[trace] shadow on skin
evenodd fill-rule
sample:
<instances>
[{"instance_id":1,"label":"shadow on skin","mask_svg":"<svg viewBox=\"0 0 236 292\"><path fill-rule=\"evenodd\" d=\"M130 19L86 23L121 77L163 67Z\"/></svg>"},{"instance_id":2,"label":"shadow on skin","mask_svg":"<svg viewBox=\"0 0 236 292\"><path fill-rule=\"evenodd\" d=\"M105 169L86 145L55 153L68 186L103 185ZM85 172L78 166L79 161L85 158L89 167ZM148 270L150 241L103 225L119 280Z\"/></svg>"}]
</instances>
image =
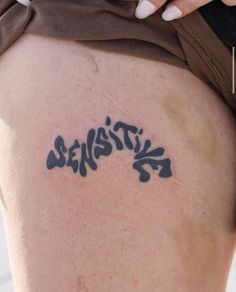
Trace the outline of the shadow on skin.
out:
<instances>
[{"instance_id":1,"label":"shadow on skin","mask_svg":"<svg viewBox=\"0 0 236 292\"><path fill-rule=\"evenodd\" d=\"M235 232L236 232L236 200L235 202L234 215L234 223L233 227Z\"/></svg>"},{"instance_id":2,"label":"shadow on skin","mask_svg":"<svg viewBox=\"0 0 236 292\"><path fill-rule=\"evenodd\" d=\"M0 186L0 202L1 202L4 209L7 210L7 208L4 198L1 188ZM1 282L1 277L0 280Z\"/></svg>"}]
</instances>

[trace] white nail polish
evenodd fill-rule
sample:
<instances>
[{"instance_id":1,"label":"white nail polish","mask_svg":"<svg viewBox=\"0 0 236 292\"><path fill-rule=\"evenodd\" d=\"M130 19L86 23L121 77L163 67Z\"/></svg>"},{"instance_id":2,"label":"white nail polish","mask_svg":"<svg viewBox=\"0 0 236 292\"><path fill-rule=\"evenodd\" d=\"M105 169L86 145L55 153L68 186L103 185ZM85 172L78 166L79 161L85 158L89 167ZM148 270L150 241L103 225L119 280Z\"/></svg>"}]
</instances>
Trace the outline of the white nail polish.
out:
<instances>
[{"instance_id":1,"label":"white nail polish","mask_svg":"<svg viewBox=\"0 0 236 292\"><path fill-rule=\"evenodd\" d=\"M25 6L29 6L30 4L30 0L15 0Z\"/></svg>"},{"instance_id":2,"label":"white nail polish","mask_svg":"<svg viewBox=\"0 0 236 292\"><path fill-rule=\"evenodd\" d=\"M154 13L157 9L155 5L149 1L148 0L144 0L140 2L137 7L135 12L135 16L140 19L143 19Z\"/></svg>"},{"instance_id":3,"label":"white nail polish","mask_svg":"<svg viewBox=\"0 0 236 292\"><path fill-rule=\"evenodd\" d=\"M166 21L170 21L178 18L182 16L182 12L177 6L173 5L169 5L164 12L163 11L162 18Z\"/></svg>"}]
</instances>

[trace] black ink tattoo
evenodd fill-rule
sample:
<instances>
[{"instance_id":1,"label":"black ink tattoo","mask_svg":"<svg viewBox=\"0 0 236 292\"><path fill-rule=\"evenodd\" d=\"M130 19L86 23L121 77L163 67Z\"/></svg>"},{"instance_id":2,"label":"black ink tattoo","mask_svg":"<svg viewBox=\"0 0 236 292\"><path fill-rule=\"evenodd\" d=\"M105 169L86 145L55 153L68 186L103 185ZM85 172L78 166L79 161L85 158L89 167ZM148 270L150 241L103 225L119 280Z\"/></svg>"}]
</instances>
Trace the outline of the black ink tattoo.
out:
<instances>
[{"instance_id":1,"label":"black ink tattoo","mask_svg":"<svg viewBox=\"0 0 236 292\"><path fill-rule=\"evenodd\" d=\"M96 161L102 156L109 156L112 152L115 142L115 148L120 151L124 149L132 150L134 153L134 158L133 169L139 173L139 180L142 182L146 182L150 180L150 172L145 169L145 166L149 166L153 171L159 171L159 178L168 178L172 176L171 161L169 158L163 158L165 151L162 147L151 149L151 141L147 138L142 144L141 137L143 133L143 129L140 129L135 126L119 121L112 126L112 122L110 117L107 117L105 123L105 127L100 127L96 130L91 128L88 132L86 143L80 143L78 139L74 141L73 145L68 148L65 145L64 139L60 136L56 137L54 144L54 150L51 150L48 155L46 164L48 169L50 170L56 167L65 167L63 166L71 167L74 173L79 172L81 176L85 177L87 174L87 167L93 170L97 170L97 165ZM80 155L80 161L78 158L78 151ZM122 138L118 137L119 134Z\"/></svg>"}]
</instances>

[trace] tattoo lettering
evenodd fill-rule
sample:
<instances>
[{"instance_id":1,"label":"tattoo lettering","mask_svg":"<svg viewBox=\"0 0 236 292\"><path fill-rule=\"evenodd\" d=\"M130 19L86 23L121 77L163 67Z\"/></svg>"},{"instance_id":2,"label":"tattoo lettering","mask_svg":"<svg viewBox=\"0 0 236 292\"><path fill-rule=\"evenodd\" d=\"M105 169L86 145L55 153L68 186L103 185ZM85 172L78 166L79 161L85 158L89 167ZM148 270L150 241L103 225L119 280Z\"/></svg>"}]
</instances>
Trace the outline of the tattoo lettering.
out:
<instances>
[{"instance_id":1,"label":"tattoo lettering","mask_svg":"<svg viewBox=\"0 0 236 292\"><path fill-rule=\"evenodd\" d=\"M163 157L165 151L163 147L151 148L151 142L149 139L145 139L143 144L141 138L143 133L143 129L140 129L135 126L119 121L112 126L112 122L110 117L106 117L105 126L97 129L89 129L87 136L87 141L82 143L81 144L77 138L74 142L68 149L62 136L57 136L54 142L54 150L51 150L48 155L46 164L48 169L50 170L56 167L62 168L63 166L71 167L74 173L78 173L83 177L87 177L87 168L93 170L97 170L98 167L96 161L102 156L109 156L112 152L114 148L119 151L126 149L134 151L134 161L132 166L139 174L139 178L140 182L148 182L150 179L150 172L145 168L148 166L153 170L158 172L159 178L168 178L172 176L171 163L171 159Z\"/></svg>"}]
</instances>

